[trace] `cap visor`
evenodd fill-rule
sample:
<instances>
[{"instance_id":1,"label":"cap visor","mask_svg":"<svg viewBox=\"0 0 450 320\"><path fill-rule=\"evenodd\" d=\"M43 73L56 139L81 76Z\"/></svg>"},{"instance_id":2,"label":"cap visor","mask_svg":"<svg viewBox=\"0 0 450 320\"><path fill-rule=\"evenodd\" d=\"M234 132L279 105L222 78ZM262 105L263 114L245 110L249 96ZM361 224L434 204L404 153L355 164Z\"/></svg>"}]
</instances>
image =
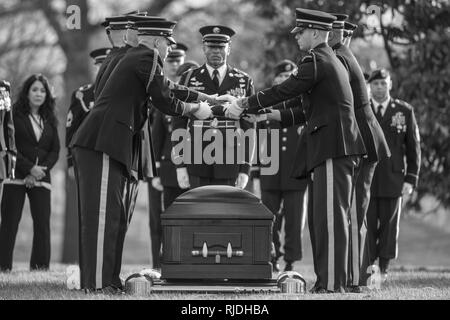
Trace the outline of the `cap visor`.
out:
<instances>
[{"instance_id":1,"label":"cap visor","mask_svg":"<svg viewBox=\"0 0 450 320\"><path fill-rule=\"evenodd\" d=\"M174 38L170 36L166 37L171 43L172 44L176 44L176 42Z\"/></svg>"},{"instance_id":2,"label":"cap visor","mask_svg":"<svg viewBox=\"0 0 450 320\"><path fill-rule=\"evenodd\" d=\"M291 32L291 34L294 34L304 30L305 29L307 28L301 27L295 27Z\"/></svg>"}]
</instances>

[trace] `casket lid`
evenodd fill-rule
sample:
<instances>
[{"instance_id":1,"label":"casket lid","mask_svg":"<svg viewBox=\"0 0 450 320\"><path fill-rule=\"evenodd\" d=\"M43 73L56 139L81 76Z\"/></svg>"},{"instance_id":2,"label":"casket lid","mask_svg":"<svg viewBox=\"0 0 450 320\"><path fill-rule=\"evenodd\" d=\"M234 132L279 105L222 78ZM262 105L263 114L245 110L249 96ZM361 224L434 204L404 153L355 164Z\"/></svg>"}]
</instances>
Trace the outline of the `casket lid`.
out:
<instances>
[{"instance_id":1,"label":"casket lid","mask_svg":"<svg viewBox=\"0 0 450 320\"><path fill-rule=\"evenodd\" d=\"M206 186L190 190L186 192L176 199L173 204L169 207L161 217L163 219L205 219L209 218L216 219L268 219L272 220L273 216L271 212L264 206L259 198L247 191L235 187L227 186Z\"/></svg>"}]
</instances>

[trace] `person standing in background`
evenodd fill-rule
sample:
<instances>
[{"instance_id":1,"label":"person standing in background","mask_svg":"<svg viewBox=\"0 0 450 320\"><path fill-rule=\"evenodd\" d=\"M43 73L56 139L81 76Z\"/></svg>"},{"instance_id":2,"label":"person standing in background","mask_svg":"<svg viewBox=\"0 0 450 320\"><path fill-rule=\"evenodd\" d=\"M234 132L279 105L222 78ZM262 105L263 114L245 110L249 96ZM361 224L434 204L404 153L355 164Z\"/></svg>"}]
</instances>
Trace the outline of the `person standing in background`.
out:
<instances>
[{"instance_id":1,"label":"person standing in background","mask_svg":"<svg viewBox=\"0 0 450 320\"><path fill-rule=\"evenodd\" d=\"M57 162L60 148L57 126L57 119L55 111L55 100L51 92L47 79L41 74L30 76L24 83L22 89L16 102L13 107L13 115L15 131L15 138L17 149L17 163L16 178L5 183L1 205L0 244L0 270L7 271L12 270L13 254L16 237L26 195L29 199L31 214L33 221L33 242L30 263L30 270L49 270L51 249L50 242L51 187L50 171Z\"/></svg>"}]
</instances>

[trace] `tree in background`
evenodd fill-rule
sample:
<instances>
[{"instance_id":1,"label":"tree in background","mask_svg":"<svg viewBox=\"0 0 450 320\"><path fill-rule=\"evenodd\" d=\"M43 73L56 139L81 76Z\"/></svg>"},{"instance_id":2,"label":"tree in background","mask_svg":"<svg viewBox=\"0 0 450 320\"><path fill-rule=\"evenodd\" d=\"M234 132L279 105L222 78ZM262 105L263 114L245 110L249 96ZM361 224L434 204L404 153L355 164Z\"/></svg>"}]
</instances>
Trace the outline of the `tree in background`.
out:
<instances>
[{"instance_id":1,"label":"tree in background","mask_svg":"<svg viewBox=\"0 0 450 320\"><path fill-rule=\"evenodd\" d=\"M281 1L259 0L253 1L258 9L258 14L270 21L272 28L266 33L267 43L265 50L265 73L269 72L277 61L287 58L295 61L299 56L297 45L289 33L295 22L295 8L298 7L321 10L332 13L345 13L349 15L349 21L360 24L354 36L366 42L382 39L381 44L387 58L385 62L374 56L374 65L390 67L395 82L393 95L411 104L415 109L415 113L418 119L422 141L422 165L417 197L413 198L413 204L417 206L421 198L427 194L435 195L447 208L450 204L450 111L448 107L450 103L450 3L446 0L387 0L379 2L371 1L342 1L330 2L305 0L301 1L287 0ZM372 4L381 8L376 27L368 25L368 18L373 14L367 10ZM370 71L368 62L363 68ZM363 57L358 57L361 63Z\"/></svg>"}]
</instances>

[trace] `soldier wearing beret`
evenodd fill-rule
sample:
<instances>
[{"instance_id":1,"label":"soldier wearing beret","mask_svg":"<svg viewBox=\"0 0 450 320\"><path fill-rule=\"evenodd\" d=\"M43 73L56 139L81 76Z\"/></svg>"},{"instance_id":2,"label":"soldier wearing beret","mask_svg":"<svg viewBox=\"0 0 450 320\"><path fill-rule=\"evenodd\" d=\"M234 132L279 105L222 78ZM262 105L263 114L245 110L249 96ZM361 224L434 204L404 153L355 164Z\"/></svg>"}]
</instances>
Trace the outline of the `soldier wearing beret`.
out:
<instances>
[{"instance_id":1,"label":"soldier wearing beret","mask_svg":"<svg viewBox=\"0 0 450 320\"><path fill-rule=\"evenodd\" d=\"M124 189L129 180L139 180L145 175L152 177L155 170L153 156L150 150L150 167L143 168L142 130L148 118L148 107L146 102L150 99L153 106L166 114L187 116L193 114L201 119L209 117L212 109L205 103L191 104L185 102L210 100L208 96L171 83L163 74L163 61L175 40L171 37L176 22L156 20L137 22L139 45L129 50L111 74L93 108L75 134L71 142L72 153L79 196L80 236L80 286L88 292L99 290L112 293L121 291L120 269L123 244L119 232L127 228L130 218L125 211L124 196ZM143 169L149 169L151 173L145 173ZM151 150L151 137L149 133Z\"/></svg>"},{"instance_id":2,"label":"soldier wearing beret","mask_svg":"<svg viewBox=\"0 0 450 320\"><path fill-rule=\"evenodd\" d=\"M350 83L353 95L355 115L368 154L362 159L360 167L357 170L357 175L354 195L354 199L356 210L351 210L349 217L351 222L350 239L350 244L351 262L349 266L349 284L350 290L357 292L361 291L359 286L365 286L368 278L367 270L369 263L368 249L366 240L367 228L366 216L370 198L370 189L374 172L378 162L388 158L391 154L382 129L377 121L370 105L369 98L363 73L355 57L349 48L343 44L344 36L344 25L348 16L343 14L334 14L337 19L333 24L333 30L330 35L329 44L348 71Z\"/></svg>"},{"instance_id":3,"label":"soldier wearing beret","mask_svg":"<svg viewBox=\"0 0 450 320\"><path fill-rule=\"evenodd\" d=\"M301 50L306 50L310 53L300 61L297 72L281 84L259 92L249 98L235 99L228 97L220 98L232 103L226 107L226 114L231 117L239 117L245 109L252 108L260 109L296 97L303 94L309 102L302 107L274 112L275 118L285 123L298 124L306 124L304 144L307 148L297 155L296 177L312 175L312 219L309 223L312 243L315 269L317 280L312 290L313 293L344 292L347 286L349 234L348 214L351 204L351 196L355 180L355 171L361 158L366 152L362 138L357 125L353 104L353 97L347 71L327 43L332 24L336 19L333 15L315 10L296 9L296 27L292 30Z\"/></svg>"},{"instance_id":4,"label":"soldier wearing beret","mask_svg":"<svg viewBox=\"0 0 450 320\"><path fill-rule=\"evenodd\" d=\"M392 155L389 159L381 159L374 174L371 190L371 197L367 215L369 252L371 265L379 258L379 265L383 279L386 279L390 260L398 257L398 239L400 219L402 204L402 196L411 194L417 185L421 159L420 136L418 127L412 106L401 100L392 98L390 94L392 83L389 72L385 69L380 69L373 72L368 81L371 88L371 106L382 128Z\"/></svg>"},{"instance_id":5,"label":"soldier wearing beret","mask_svg":"<svg viewBox=\"0 0 450 320\"><path fill-rule=\"evenodd\" d=\"M11 107L11 100L10 95L11 87L9 82L4 80L0 80L0 121L1 125L0 130L0 200L2 195L3 181L10 178L14 180L14 174L17 151L16 149L14 131L15 133L14 126Z\"/></svg>"},{"instance_id":6,"label":"soldier wearing beret","mask_svg":"<svg viewBox=\"0 0 450 320\"><path fill-rule=\"evenodd\" d=\"M294 262L302 259L302 236L306 215L306 192L307 183L306 179L295 179L291 177L292 161L295 157L297 149L297 142L302 131L303 127L298 125L287 128L281 128L280 123L276 121L271 121L267 120L258 124L258 130L263 129L268 130L268 136L266 141L260 141L259 148L265 148L271 152L279 152L280 163L278 172L273 175L260 175L261 195L262 202L271 210L274 215L275 219L273 230L273 239L276 255L272 260L274 271L279 271L277 259L284 254L285 266L284 271L292 271ZM275 65L275 77L272 85L277 85L288 79L291 74L298 68L295 63L289 60L284 60ZM285 230L284 253L282 254L280 246L281 221L284 216L285 223ZM272 131L279 131L279 138L278 145L271 146L270 141L270 135ZM282 206L282 215L278 213Z\"/></svg>"},{"instance_id":7,"label":"soldier wearing beret","mask_svg":"<svg viewBox=\"0 0 450 320\"><path fill-rule=\"evenodd\" d=\"M193 159L186 159L177 169L177 176L180 186L185 189L190 187L194 188L207 185L227 185L245 188L248 182L251 164L255 150L245 151L245 159L234 160L233 164L224 163L220 164L216 163L208 164L202 159L201 163L195 163L195 145L202 144L201 150L202 154L209 143L204 142L194 135L195 128L201 127L202 133L211 129L221 133L224 139L223 159L227 159L227 150L233 149L236 156L238 145L233 141L227 141L225 131L231 129L236 130L240 128L245 131L255 126L244 121L231 121L218 112L212 119L200 122L193 119L176 119L174 129L187 129L191 135L190 140ZM231 38L236 32L229 27L218 25L211 25L200 28L203 42L203 49L206 59L206 63L200 67L183 74L180 80L180 84L211 95L217 94L219 95L228 94L238 97L247 97L254 93L253 80L244 72L227 64L227 60L231 50Z\"/></svg>"}]
</instances>

